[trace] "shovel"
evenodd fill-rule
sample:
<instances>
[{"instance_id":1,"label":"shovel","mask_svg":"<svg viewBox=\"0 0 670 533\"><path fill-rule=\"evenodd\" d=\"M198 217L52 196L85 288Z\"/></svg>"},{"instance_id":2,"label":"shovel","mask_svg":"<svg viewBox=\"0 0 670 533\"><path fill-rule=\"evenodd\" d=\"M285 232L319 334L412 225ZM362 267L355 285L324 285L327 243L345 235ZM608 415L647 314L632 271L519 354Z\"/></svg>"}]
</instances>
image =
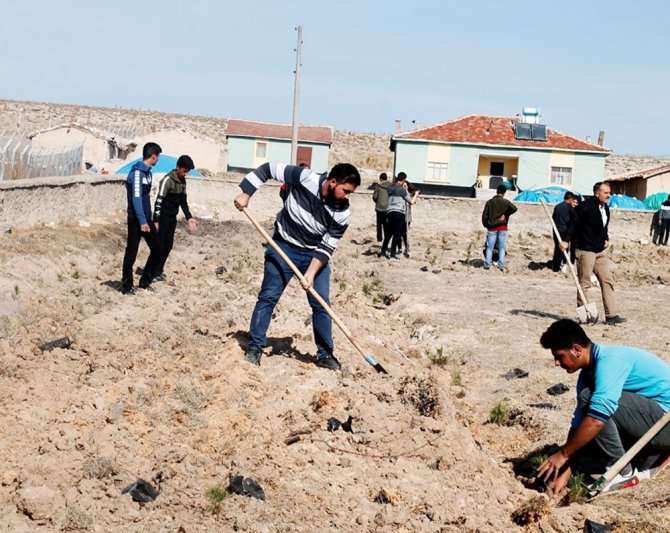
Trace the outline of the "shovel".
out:
<instances>
[{"instance_id":1,"label":"shovel","mask_svg":"<svg viewBox=\"0 0 670 533\"><path fill-rule=\"evenodd\" d=\"M568 254L567 250L562 250L567 264L570 270L580 298L584 305L577 307L576 311L578 319L580 323L590 323L594 324L598 322L599 315L597 306L595 302L588 303L584 293L579 282L577 274ZM547 205L543 198L539 199L551 224L554 234L560 243L562 239L559 232L551 215L548 210Z\"/></svg>"},{"instance_id":2,"label":"shovel","mask_svg":"<svg viewBox=\"0 0 670 533\"><path fill-rule=\"evenodd\" d=\"M371 355L367 355L350 331L312 286L308 291L323 308L357 350L365 359L379 373L389 374L385 368ZM303 285L305 283L305 279L303 275L278 245L274 241L265 230L244 207L242 211L261 234L268 243L280 256L290 268Z\"/></svg>"}]
</instances>

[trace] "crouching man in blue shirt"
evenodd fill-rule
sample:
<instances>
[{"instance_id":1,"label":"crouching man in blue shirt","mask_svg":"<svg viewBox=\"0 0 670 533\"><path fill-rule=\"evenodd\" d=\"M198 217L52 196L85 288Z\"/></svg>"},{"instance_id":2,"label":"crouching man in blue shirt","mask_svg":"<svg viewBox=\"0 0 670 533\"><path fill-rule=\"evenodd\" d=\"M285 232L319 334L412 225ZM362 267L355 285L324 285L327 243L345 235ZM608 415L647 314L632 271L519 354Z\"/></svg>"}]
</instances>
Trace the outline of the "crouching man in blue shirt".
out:
<instances>
[{"instance_id":1,"label":"crouching man in blue shirt","mask_svg":"<svg viewBox=\"0 0 670 533\"><path fill-rule=\"evenodd\" d=\"M608 469L670 409L670 366L655 355L640 349L624 346L604 346L593 344L580 325L570 319L562 319L552 324L541 337L540 342L543 348L551 350L555 364L570 373L580 371L577 386L577 403L566 443L559 450L540 465L537 475L550 483L554 496L558 496L566 486L579 454L592 458L592 449L601 454ZM648 479L657 468L667 463L670 452L670 425L666 425L650 442L630 464L626 465L612 481L603 487L602 492L633 486L643 479Z\"/></svg>"}]
</instances>

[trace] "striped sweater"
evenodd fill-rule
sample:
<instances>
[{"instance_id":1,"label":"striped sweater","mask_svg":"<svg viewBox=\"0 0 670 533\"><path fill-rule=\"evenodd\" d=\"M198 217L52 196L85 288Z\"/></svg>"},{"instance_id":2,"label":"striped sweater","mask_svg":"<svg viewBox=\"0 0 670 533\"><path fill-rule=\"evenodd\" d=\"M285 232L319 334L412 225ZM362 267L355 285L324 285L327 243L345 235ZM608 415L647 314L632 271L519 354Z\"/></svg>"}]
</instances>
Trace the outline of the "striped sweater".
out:
<instances>
[{"instance_id":1,"label":"striped sweater","mask_svg":"<svg viewBox=\"0 0 670 533\"><path fill-rule=\"evenodd\" d=\"M239 186L244 192L252 196L260 186L271 178L288 185L289 193L283 208L278 214L275 224L274 239L282 241L292 246L313 251L313 256L325 264L329 261L348 226L350 218L349 202L345 200L340 202L328 201L322 197L322 185L328 178L327 173L319 175L309 169L277 163L265 163L247 175Z\"/></svg>"}]
</instances>

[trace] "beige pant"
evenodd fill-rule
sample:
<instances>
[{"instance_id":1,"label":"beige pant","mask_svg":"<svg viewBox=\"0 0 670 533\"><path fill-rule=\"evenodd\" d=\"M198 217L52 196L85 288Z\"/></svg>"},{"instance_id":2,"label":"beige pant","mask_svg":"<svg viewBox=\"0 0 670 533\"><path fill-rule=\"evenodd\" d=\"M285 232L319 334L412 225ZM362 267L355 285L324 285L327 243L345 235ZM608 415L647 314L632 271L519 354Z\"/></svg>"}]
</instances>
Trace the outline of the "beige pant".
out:
<instances>
[{"instance_id":1,"label":"beige pant","mask_svg":"<svg viewBox=\"0 0 670 533\"><path fill-rule=\"evenodd\" d=\"M581 287L589 301L593 301L591 279L591 273L595 274L600 284L601 288L603 303L606 317L610 317L617 314L617 308L612 275L609 268L609 260L605 251L597 253L579 250L576 250L576 260L578 277ZM578 305L584 305L578 294L577 299Z\"/></svg>"}]
</instances>

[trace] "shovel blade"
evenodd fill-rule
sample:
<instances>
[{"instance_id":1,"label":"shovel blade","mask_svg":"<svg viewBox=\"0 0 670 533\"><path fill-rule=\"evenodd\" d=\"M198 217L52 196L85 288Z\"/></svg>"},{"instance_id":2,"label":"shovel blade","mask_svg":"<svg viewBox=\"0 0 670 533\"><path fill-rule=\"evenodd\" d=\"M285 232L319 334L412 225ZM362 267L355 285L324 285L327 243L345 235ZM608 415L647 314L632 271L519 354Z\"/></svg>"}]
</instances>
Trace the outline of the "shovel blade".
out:
<instances>
[{"instance_id":1,"label":"shovel blade","mask_svg":"<svg viewBox=\"0 0 670 533\"><path fill-rule=\"evenodd\" d=\"M579 306L576 311L579 322L583 324L594 324L598 322L599 314L598 309L596 304L592 302L587 304L584 306Z\"/></svg>"}]
</instances>

